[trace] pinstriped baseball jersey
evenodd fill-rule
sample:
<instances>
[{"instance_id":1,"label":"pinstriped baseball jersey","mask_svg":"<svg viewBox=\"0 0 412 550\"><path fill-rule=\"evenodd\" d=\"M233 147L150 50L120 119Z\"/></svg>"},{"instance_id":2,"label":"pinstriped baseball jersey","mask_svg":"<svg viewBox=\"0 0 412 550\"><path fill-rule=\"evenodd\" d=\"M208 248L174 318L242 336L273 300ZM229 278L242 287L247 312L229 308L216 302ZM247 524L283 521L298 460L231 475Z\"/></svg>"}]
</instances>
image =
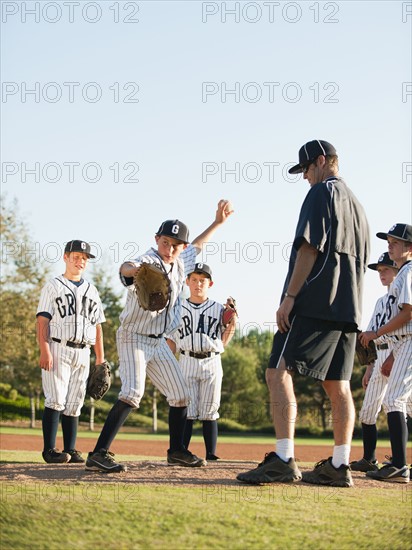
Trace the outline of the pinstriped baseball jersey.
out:
<instances>
[{"instance_id":1,"label":"pinstriped baseball jersey","mask_svg":"<svg viewBox=\"0 0 412 550\"><path fill-rule=\"evenodd\" d=\"M393 353L394 361L390 375L388 379L387 390L383 400L383 407L386 413L395 412L401 412L406 414L408 401L410 401L412 393L412 323L410 320L398 329L387 334L386 337L393 342ZM412 262L408 261L399 270L397 275L389 288L386 305L386 309L388 320L398 314L401 308L402 304L412 304Z\"/></svg>"},{"instance_id":2,"label":"pinstriped baseball jersey","mask_svg":"<svg viewBox=\"0 0 412 550\"><path fill-rule=\"evenodd\" d=\"M45 406L50 409L57 410L68 416L79 416L84 402L90 363L90 345L96 344L96 326L105 321L102 304L96 287L83 279L77 285L62 275L47 282L42 289L37 310L37 316L42 316L49 319L49 337L59 339L60 343L50 340L49 344L53 362L52 370L42 370L42 382L45 399ZM67 341L87 345L82 349L69 348L65 345Z\"/></svg>"},{"instance_id":3,"label":"pinstriped baseball jersey","mask_svg":"<svg viewBox=\"0 0 412 550\"><path fill-rule=\"evenodd\" d=\"M385 338L385 334L374 341L378 345L385 343L388 347L384 350L377 349L377 358L368 384L366 389L362 406L359 416L360 421L365 424L372 425L376 423L388 385L388 377L382 375L381 370L382 365L385 360L393 350L394 342L389 338ZM391 318L393 313L391 309L387 310L387 301L389 296L389 292L378 299L375 305L374 311L366 330L376 332L380 327L388 322Z\"/></svg>"},{"instance_id":4,"label":"pinstriped baseball jersey","mask_svg":"<svg viewBox=\"0 0 412 550\"><path fill-rule=\"evenodd\" d=\"M375 305L374 311L370 320L368 326L366 330L375 332L382 326L388 322L391 318L393 313L391 309L387 310L387 302L389 298L389 294L385 294L384 296L380 297L377 301ZM377 345L385 341L385 334L374 341Z\"/></svg>"},{"instance_id":5,"label":"pinstriped baseball jersey","mask_svg":"<svg viewBox=\"0 0 412 550\"><path fill-rule=\"evenodd\" d=\"M392 318L399 313L402 304L408 304L412 305L412 261L409 261L400 268L398 273L391 285L388 292L386 303L386 310L387 322ZM398 329L387 334L387 336L403 336L407 335L412 336L412 321L410 321Z\"/></svg>"},{"instance_id":6,"label":"pinstriped baseball jersey","mask_svg":"<svg viewBox=\"0 0 412 550\"><path fill-rule=\"evenodd\" d=\"M137 266L144 262L157 263L167 274L171 283L171 290L169 302L165 309L159 312L144 311L140 306L134 288L132 280L120 274L121 281L128 289L126 304L124 309L120 316L121 325L117 333L117 340L120 364L119 368L122 384L118 398L137 408L144 393L146 374L150 377L155 386L166 396L169 405L179 407L188 405L188 391L180 368L164 338L151 339L149 335L162 335L177 328L181 322L182 304L181 295L186 276L195 267L196 249L193 245L189 245L180 255L174 264L168 264L164 263L156 250L152 248L145 254L131 262Z\"/></svg>"},{"instance_id":7,"label":"pinstriped baseball jersey","mask_svg":"<svg viewBox=\"0 0 412 550\"><path fill-rule=\"evenodd\" d=\"M63 342L70 341L81 344L94 345L96 341L96 325L106 321L98 292L95 286L83 279L80 285L75 284L61 275L47 282L42 289L37 310L37 315L41 315L50 319L50 337L59 339Z\"/></svg>"},{"instance_id":8,"label":"pinstriped baseball jersey","mask_svg":"<svg viewBox=\"0 0 412 550\"><path fill-rule=\"evenodd\" d=\"M183 350L197 352L205 352L214 351L220 353L224 351L224 347L222 341L221 320L223 309L223 305L209 299L201 304L195 304L186 299L183 304L181 324L175 332L171 335L171 339L176 343L178 349Z\"/></svg>"},{"instance_id":9,"label":"pinstriped baseball jersey","mask_svg":"<svg viewBox=\"0 0 412 550\"><path fill-rule=\"evenodd\" d=\"M126 304L120 318L122 328L128 332L147 335L152 334L158 335L175 330L180 323L182 302L181 295L186 276L194 269L196 254L196 249L193 245L189 245L180 255L174 264L165 264L156 250L152 248L143 255L130 262L137 266L144 262L157 264L168 275L171 285L171 291L169 303L164 310L157 312L145 311L139 305L132 281L120 274L121 281L128 289Z\"/></svg>"},{"instance_id":10,"label":"pinstriped baseball jersey","mask_svg":"<svg viewBox=\"0 0 412 550\"><path fill-rule=\"evenodd\" d=\"M223 373L220 354L224 351L222 339L221 320L224 306L209 299L200 304L195 304L186 299L183 304L182 311L182 319L180 325L170 337L176 344L177 349L181 351L179 362L189 390L190 402L188 406L188 419L216 420L220 417L218 411L220 404ZM191 357L186 352L204 353L213 352L218 354L210 357L200 358Z\"/></svg>"}]
</instances>

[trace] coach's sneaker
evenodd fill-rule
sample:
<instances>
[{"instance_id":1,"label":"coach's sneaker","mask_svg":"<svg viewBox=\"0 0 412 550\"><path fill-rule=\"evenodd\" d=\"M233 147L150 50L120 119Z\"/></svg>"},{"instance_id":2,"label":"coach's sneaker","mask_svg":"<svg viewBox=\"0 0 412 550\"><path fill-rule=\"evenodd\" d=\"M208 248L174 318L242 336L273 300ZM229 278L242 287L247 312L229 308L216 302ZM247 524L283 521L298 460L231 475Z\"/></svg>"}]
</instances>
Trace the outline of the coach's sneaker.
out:
<instances>
[{"instance_id":1,"label":"coach's sneaker","mask_svg":"<svg viewBox=\"0 0 412 550\"><path fill-rule=\"evenodd\" d=\"M378 462L377 460L369 461L364 458L361 459L357 461L354 461L350 462L350 467L352 471L365 472L372 471L376 471L378 468Z\"/></svg>"},{"instance_id":2,"label":"coach's sneaker","mask_svg":"<svg viewBox=\"0 0 412 550\"><path fill-rule=\"evenodd\" d=\"M85 463L85 459L82 457L81 452L74 449L73 450L63 451L66 452L70 455L70 458L69 463Z\"/></svg>"},{"instance_id":3,"label":"coach's sneaker","mask_svg":"<svg viewBox=\"0 0 412 550\"><path fill-rule=\"evenodd\" d=\"M42 456L46 463L68 463L70 460L70 454L69 454L65 452L59 452L58 449L54 448L42 452Z\"/></svg>"},{"instance_id":4,"label":"coach's sneaker","mask_svg":"<svg viewBox=\"0 0 412 550\"><path fill-rule=\"evenodd\" d=\"M328 457L330 458L319 461L315 466L314 470L309 472L302 472L302 481L308 483L319 485L325 485L335 487L353 487L353 482L350 470L350 466L343 464L337 468L334 467L332 463L332 457Z\"/></svg>"},{"instance_id":5,"label":"coach's sneaker","mask_svg":"<svg viewBox=\"0 0 412 550\"><path fill-rule=\"evenodd\" d=\"M89 452L88 455L85 468L87 470L96 471L100 471L108 473L118 473L127 471L127 466L117 463L114 459L114 454L110 452L105 449L101 449L96 452Z\"/></svg>"},{"instance_id":6,"label":"coach's sneaker","mask_svg":"<svg viewBox=\"0 0 412 550\"><path fill-rule=\"evenodd\" d=\"M207 453L206 458L207 461L216 461L220 460L220 458L214 454L210 453Z\"/></svg>"},{"instance_id":7,"label":"coach's sneaker","mask_svg":"<svg viewBox=\"0 0 412 550\"><path fill-rule=\"evenodd\" d=\"M247 483L254 484L258 484L280 482L292 482L299 481L302 477L301 473L296 465L294 458L290 458L287 462L283 461L274 451L266 454L263 461L254 469L237 475L237 480Z\"/></svg>"},{"instance_id":8,"label":"coach's sneaker","mask_svg":"<svg viewBox=\"0 0 412 550\"><path fill-rule=\"evenodd\" d=\"M202 467L207 465L207 462L201 458L198 457L187 450L180 450L178 451L168 451L167 456L167 461L168 465L177 465L187 467Z\"/></svg>"},{"instance_id":9,"label":"coach's sneaker","mask_svg":"<svg viewBox=\"0 0 412 550\"><path fill-rule=\"evenodd\" d=\"M397 468L391 464L388 464L376 471L367 472L366 476L375 480L381 481L401 483L408 483L410 480L410 476L409 467L405 465L401 468Z\"/></svg>"}]
</instances>

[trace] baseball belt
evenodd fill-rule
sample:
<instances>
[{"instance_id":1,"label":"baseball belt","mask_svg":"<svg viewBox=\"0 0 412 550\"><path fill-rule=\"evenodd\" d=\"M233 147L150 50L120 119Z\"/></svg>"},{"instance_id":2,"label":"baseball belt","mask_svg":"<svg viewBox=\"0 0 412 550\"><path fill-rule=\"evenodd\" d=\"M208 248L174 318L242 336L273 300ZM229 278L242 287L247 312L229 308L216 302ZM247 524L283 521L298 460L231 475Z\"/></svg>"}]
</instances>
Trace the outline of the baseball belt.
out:
<instances>
[{"instance_id":1,"label":"baseball belt","mask_svg":"<svg viewBox=\"0 0 412 550\"><path fill-rule=\"evenodd\" d=\"M71 341L67 341L63 343L62 343L61 339L56 338L52 337L51 339L55 342L59 343L68 347L78 349L83 349L86 347L88 347L88 344L81 343L76 343Z\"/></svg>"},{"instance_id":2,"label":"baseball belt","mask_svg":"<svg viewBox=\"0 0 412 550\"><path fill-rule=\"evenodd\" d=\"M379 344L376 346L378 350L385 350L389 348L389 345L386 343L382 343L384 344Z\"/></svg>"},{"instance_id":3,"label":"baseball belt","mask_svg":"<svg viewBox=\"0 0 412 550\"><path fill-rule=\"evenodd\" d=\"M220 354L220 352L204 352L198 353L190 351L181 350L181 352L180 353L184 355L189 355L189 356L194 358L201 359L208 358Z\"/></svg>"}]
</instances>

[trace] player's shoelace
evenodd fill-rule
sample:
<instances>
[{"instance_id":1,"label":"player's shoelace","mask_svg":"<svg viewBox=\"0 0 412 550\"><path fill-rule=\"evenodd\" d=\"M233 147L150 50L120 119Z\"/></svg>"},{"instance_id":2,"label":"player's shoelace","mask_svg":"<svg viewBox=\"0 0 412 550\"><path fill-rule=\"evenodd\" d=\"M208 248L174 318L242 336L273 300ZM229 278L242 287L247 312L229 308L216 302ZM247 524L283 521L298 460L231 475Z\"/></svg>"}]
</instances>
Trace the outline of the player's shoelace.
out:
<instances>
[{"instance_id":1,"label":"player's shoelace","mask_svg":"<svg viewBox=\"0 0 412 550\"><path fill-rule=\"evenodd\" d=\"M319 461L315 464L314 469L318 468L322 466L326 463L327 463L329 459L323 459Z\"/></svg>"}]
</instances>

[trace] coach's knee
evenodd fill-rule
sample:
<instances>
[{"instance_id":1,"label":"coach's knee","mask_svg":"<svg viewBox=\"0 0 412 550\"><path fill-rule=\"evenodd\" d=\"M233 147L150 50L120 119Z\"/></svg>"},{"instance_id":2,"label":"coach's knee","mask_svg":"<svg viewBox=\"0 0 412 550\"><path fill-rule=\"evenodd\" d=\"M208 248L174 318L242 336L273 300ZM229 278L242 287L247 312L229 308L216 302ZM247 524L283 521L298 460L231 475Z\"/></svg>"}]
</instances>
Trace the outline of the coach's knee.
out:
<instances>
[{"instance_id":1,"label":"coach's knee","mask_svg":"<svg viewBox=\"0 0 412 550\"><path fill-rule=\"evenodd\" d=\"M291 372L287 370L283 359L282 357L280 364L278 368L267 368L265 373L265 377L267 385L270 389L289 380L291 376Z\"/></svg>"}]
</instances>

